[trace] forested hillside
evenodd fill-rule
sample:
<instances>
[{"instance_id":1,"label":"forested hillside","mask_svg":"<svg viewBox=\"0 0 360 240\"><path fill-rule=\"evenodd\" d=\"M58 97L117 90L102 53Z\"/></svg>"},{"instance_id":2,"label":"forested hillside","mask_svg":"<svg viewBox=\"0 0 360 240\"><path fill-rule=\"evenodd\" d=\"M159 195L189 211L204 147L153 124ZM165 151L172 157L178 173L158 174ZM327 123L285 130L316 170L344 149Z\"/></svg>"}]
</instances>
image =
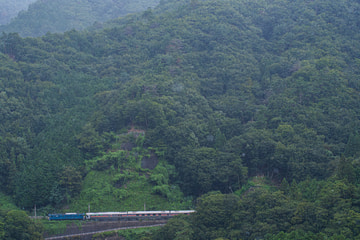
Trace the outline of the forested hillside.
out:
<instances>
[{"instance_id":1,"label":"forested hillside","mask_svg":"<svg viewBox=\"0 0 360 240\"><path fill-rule=\"evenodd\" d=\"M159 0L79 0L75 1L69 0L41 0L35 1L33 0L34 3L30 5L28 11L23 11L17 16L7 25L0 26L0 31L8 33L16 32L25 37L28 36L41 36L46 34L47 32L56 33L68 31L74 29L80 30L90 26L95 23L98 25L106 21L123 16L127 14L143 11L149 8L155 7L159 2Z\"/></svg>"},{"instance_id":2,"label":"forested hillside","mask_svg":"<svg viewBox=\"0 0 360 240\"><path fill-rule=\"evenodd\" d=\"M18 0L14 1L8 0L0 0L0 25L1 25L9 23L12 18L16 17L16 16L20 11L25 10L26 10L29 4L34 2L37 0Z\"/></svg>"},{"instance_id":3,"label":"forested hillside","mask_svg":"<svg viewBox=\"0 0 360 240\"><path fill-rule=\"evenodd\" d=\"M21 38L17 33L3 34L0 39L0 137L0 187L20 208L29 209L35 205L44 212L59 210L85 212L90 204L93 211L134 210L163 208L167 209L194 208L198 211L192 217L174 219L163 228L147 237L154 239L355 239L360 237L360 184L360 118L360 2L353 0L344 1L317 0L311 1L269 0L177 1L165 0L155 9L114 20L99 28L82 32L74 30L60 34L50 34L37 38Z\"/></svg>"}]
</instances>

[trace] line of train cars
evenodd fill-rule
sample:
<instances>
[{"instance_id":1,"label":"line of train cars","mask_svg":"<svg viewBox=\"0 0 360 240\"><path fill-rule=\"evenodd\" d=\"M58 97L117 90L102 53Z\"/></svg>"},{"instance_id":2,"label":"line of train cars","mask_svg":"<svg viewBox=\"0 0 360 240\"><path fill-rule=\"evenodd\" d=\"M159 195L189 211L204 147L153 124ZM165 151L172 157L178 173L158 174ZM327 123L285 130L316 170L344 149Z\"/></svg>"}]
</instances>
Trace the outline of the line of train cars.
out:
<instances>
[{"instance_id":1,"label":"line of train cars","mask_svg":"<svg viewBox=\"0 0 360 240\"><path fill-rule=\"evenodd\" d=\"M49 220L85 220L106 221L123 221L136 220L134 221L143 220L152 220L167 219L179 215L189 215L196 211L192 210L180 210L178 211L139 211L117 212L111 212L77 213L53 214L49 214L48 217Z\"/></svg>"}]
</instances>

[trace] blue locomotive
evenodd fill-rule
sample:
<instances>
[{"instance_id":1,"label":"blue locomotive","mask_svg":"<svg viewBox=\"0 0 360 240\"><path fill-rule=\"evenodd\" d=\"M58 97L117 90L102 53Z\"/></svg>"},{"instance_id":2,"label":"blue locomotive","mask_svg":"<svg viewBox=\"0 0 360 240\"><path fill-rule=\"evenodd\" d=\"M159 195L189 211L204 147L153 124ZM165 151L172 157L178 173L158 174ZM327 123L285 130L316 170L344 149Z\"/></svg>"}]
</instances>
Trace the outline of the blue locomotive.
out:
<instances>
[{"instance_id":1,"label":"blue locomotive","mask_svg":"<svg viewBox=\"0 0 360 240\"><path fill-rule=\"evenodd\" d=\"M49 214L48 217L49 220L84 220L85 218L85 214L83 213L67 213L63 214Z\"/></svg>"}]
</instances>

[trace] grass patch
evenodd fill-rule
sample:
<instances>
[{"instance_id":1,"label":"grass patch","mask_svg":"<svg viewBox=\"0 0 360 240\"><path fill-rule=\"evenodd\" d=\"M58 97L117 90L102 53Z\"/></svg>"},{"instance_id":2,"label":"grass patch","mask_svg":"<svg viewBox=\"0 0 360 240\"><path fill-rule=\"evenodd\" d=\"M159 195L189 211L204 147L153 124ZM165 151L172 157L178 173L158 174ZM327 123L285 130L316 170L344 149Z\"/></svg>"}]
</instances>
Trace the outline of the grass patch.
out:
<instances>
[{"instance_id":1,"label":"grass patch","mask_svg":"<svg viewBox=\"0 0 360 240\"><path fill-rule=\"evenodd\" d=\"M133 175L130 181L126 182L121 188L115 187L112 181L113 177L107 172L93 171L89 173L84 182L83 189L79 196L73 200L69 211L76 212L87 212L89 203L91 212L110 211L139 211L144 210L144 204L146 210L166 210L189 209L192 203L191 199L184 199L178 187L170 187L173 199L170 199L161 195L154 193L153 189L154 185L150 183L145 176L140 176L138 173Z\"/></svg>"},{"instance_id":2,"label":"grass patch","mask_svg":"<svg viewBox=\"0 0 360 240\"><path fill-rule=\"evenodd\" d=\"M57 221L51 221L43 219L41 222L44 228L44 232L45 232L51 236L55 235L59 235L65 233L66 229L68 225L76 225L80 230L82 227L83 221L75 220Z\"/></svg>"},{"instance_id":3,"label":"grass patch","mask_svg":"<svg viewBox=\"0 0 360 240\"><path fill-rule=\"evenodd\" d=\"M161 149L151 148L142 148L144 137L141 135L136 137L127 134L119 136L110 151L102 155L86 161L86 166L88 173L83 182L82 190L79 195L72 200L67 211L76 212L87 212L90 205L90 212L121 211L163 210L169 210L190 209L192 205L192 199L184 197L179 187L175 186L169 185L169 178L175 172L175 168L161 159L163 153ZM153 170L141 168L142 160L151 157L157 160L156 166ZM122 144L133 146L126 150L120 150Z\"/></svg>"},{"instance_id":4,"label":"grass patch","mask_svg":"<svg viewBox=\"0 0 360 240\"><path fill-rule=\"evenodd\" d=\"M92 159L87 162L89 171L83 182L82 190L78 196L71 200L68 211L77 212L88 212L88 207L90 204L90 212L119 211L163 210L169 210L190 209L192 205L192 199L185 198L179 187L175 186L169 185L169 177L174 171L173 166L167 164L160 160L156 167L152 170L141 168L141 159L145 156L150 156L152 152L157 152L153 149L144 149L137 147L129 151L120 150L104 154L103 156Z\"/></svg>"},{"instance_id":5,"label":"grass patch","mask_svg":"<svg viewBox=\"0 0 360 240\"><path fill-rule=\"evenodd\" d=\"M50 235L55 235L62 234L65 232L67 224L71 224L71 222L67 221L55 221L44 220L40 221L42 222L44 228L44 232L48 233Z\"/></svg>"}]
</instances>

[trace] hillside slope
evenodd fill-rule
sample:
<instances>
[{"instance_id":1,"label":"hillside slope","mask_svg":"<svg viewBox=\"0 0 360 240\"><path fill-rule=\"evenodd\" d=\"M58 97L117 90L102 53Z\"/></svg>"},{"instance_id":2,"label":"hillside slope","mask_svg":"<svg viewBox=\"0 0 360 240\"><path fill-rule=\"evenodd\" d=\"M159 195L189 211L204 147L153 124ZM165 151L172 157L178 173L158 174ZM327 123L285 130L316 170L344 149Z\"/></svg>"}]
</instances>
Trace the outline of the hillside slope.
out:
<instances>
[{"instance_id":1,"label":"hillside slope","mask_svg":"<svg viewBox=\"0 0 360 240\"><path fill-rule=\"evenodd\" d=\"M37 0L19 0L15 1L1 0L0 3L0 25L8 24L12 18L16 17L16 16L20 11L25 10L26 10L29 4L34 2Z\"/></svg>"},{"instance_id":2,"label":"hillside slope","mask_svg":"<svg viewBox=\"0 0 360 240\"><path fill-rule=\"evenodd\" d=\"M350 228L358 220L360 171L359 156L360 98L360 22L358 1L336 1L320 0L297 2L291 1L241 0L211 1L170 1L161 1L159 8L115 20L94 31L81 32L74 30L61 34L47 34L40 38L22 38L15 34L3 34L0 39L1 63L0 80L0 140L1 190L14 198L19 207L30 208L35 204L46 209L67 207L72 211L86 211L88 202L98 211L114 209L141 210L145 202L148 209L155 209L162 205L170 208L191 207L191 200L206 194L201 200L212 205L228 200L234 208L229 218L229 211L219 208L220 217L234 219L221 221L211 230L211 218L198 218L198 226L209 226L209 239L226 235L226 227L231 226L235 236L262 237L272 229L278 232L299 229L316 233L340 234L335 226L340 220L342 232ZM243 191L249 178L268 178L277 190ZM275 224L282 216L274 214L278 208L287 218L275 228ZM245 193L242 203L230 193ZM345 236L357 236L359 231L355 228ZM245 225L236 225L239 219L246 219ZM225 195L212 196L211 191L218 191ZM349 213L356 221L343 219ZM257 217L255 222L247 215ZM324 199L332 199L329 205ZM256 215L262 209L265 213Z\"/></svg>"},{"instance_id":3,"label":"hillside slope","mask_svg":"<svg viewBox=\"0 0 360 240\"><path fill-rule=\"evenodd\" d=\"M39 0L29 6L28 10L22 12L8 24L0 27L0 32L17 32L22 36L41 36L49 32L55 33L69 31L67 30L75 29L80 30L92 25L96 22L100 23L132 13L143 11L149 8L153 8L158 4L159 0L152 0L148 1L142 0L133 0L135 1L123 0L119 1L109 0L102 1L96 0L87 0L73 1L67 0L63 1L55 0L41 1Z\"/></svg>"}]
</instances>

